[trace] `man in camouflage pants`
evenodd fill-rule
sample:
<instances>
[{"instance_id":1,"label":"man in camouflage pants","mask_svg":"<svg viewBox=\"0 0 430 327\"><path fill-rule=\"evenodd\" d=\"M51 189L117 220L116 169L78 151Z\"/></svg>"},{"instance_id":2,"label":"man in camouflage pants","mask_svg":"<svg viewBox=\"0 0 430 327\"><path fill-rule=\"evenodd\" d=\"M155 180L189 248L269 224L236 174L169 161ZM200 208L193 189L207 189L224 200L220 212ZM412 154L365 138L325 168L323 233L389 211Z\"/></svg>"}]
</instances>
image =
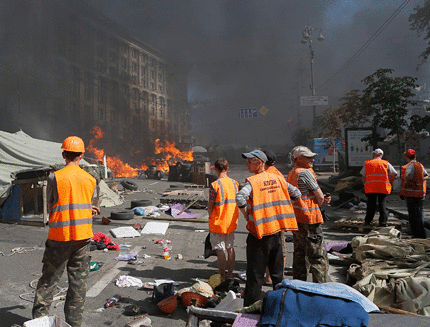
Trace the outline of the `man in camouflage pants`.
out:
<instances>
[{"instance_id":1,"label":"man in camouflage pants","mask_svg":"<svg viewBox=\"0 0 430 327\"><path fill-rule=\"evenodd\" d=\"M298 225L298 231L293 231L294 246L293 265L293 278L305 281L307 280L307 263L309 263L309 270L312 275L313 283L323 283L327 282L328 272L328 262L321 224L324 222L320 208L321 204L328 204L331 200L331 196L324 196L317 182L313 167L314 158L317 154L312 152L307 147L299 146L293 149L292 153L294 158L295 166L290 172L287 178L288 183L300 189L302 196L293 205L294 210Z\"/></svg>"},{"instance_id":2,"label":"man in camouflage pants","mask_svg":"<svg viewBox=\"0 0 430 327\"><path fill-rule=\"evenodd\" d=\"M99 209L94 204L98 201L95 196L96 179L79 167L79 163L85 151L84 143L79 137L70 136L62 144L63 156L66 162L66 167L50 175L48 181L49 231L43 258L42 275L37 285L32 313L34 318L48 315L56 288L65 268L67 268L68 278L68 288L64 308L66 322L73 327L80 327L82 323L87 284L86 279L90 268L89 245L92 235L92 217L99 213Z\"/></svg>"}]
</instances>

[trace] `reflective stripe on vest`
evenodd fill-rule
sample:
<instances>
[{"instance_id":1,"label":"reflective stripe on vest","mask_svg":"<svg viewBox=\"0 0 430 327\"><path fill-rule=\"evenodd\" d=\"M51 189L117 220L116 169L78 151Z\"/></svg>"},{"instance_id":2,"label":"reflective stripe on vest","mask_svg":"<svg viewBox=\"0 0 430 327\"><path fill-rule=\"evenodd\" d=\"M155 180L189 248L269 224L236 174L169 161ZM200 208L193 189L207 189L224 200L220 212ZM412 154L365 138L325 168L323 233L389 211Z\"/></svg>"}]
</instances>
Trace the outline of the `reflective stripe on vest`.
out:
<instances>
[{"instance_id":1,"label":"reflective stripe on vest","mask_svg":"<svg viewBox=\"0 0 430 327\"><path fill-rule=\"evenodd\" d=\"M209 231L216 233L231 233L236 230L238 222L239 211L235 200L238 189L238 182L228 177L220 178L211 184L216 192L216 198L209 220Z\"/></svg>"},{"instance_id":2,"label":"reflective stripe on vest","mask_svg":"<svg viewBox=\"0 0 430 327\"><path fill-rule=\"evenodd\" d=\"M298 223L308 224L312 224L323 223L323 218L315 195L312 191L305 196L303 194L293 205L294 210L296 217ZM307 168L294 167L290 172L287 177L287 181L292 185L298 188L298 181L300 173ZM313 173L316 181L317 181L316 175L312 169L308 169Z\"/></svg>"},{"instance_id":3,"label":"reflective stripe on vest","mask_svg":"<svg viewBox=\"0 0 430 327\"><path fill-rule=\"evenodd\" d=\"M366 172L364 185L365 193L375 193L390 194L391 190L391 184L389 180L388 161L380 159L374 159L365 161L365 168Z\"/></svg>"},{"instance_id":4,"label":"reflective stripe on vest","mask_svg":"<svg viewBox=\"0 0 430 327\"><path fill-rule=\"evenodd\" d=\"M424 178L424 167L419 163L414 161L402 166L401 171L401 188L400 195L407 197L412 197L421 198L425 196L426 190L426 181ZM414 167L414 174L411 180L406 180L405 175L408 164L412 164Z\"/></svg>"},{"instance_id":5,"label":"reflective stripe on vest","mask_svg":"<svg viewBox=\"0 0 430 327\"><path fill-rule=\"evenodd\" d=\"M93 236L92 227L92 216L91 203L96 181L92 176L77 166L72 165L55 172L55 178L57 186L58 200L52 207L49 217L49 228L48 239L56 241L74 241L88 239Z\"/></svg>"},{"instance_id":6,"label":"reflective stripe on vest","mask_svg":"<svg viewBox=\"0 0 430 327\"><path fill-rule=\"evenodd\" d=\"M265 236L274 234L282 230L297 230L298 228L288 191L285 179L277 175L265 171L248 178L247 181L251 184L252 190L252 195L247 199L248 219L247 227L248 231L256 237L260 239Z\"/></svg>"}]
</instances>

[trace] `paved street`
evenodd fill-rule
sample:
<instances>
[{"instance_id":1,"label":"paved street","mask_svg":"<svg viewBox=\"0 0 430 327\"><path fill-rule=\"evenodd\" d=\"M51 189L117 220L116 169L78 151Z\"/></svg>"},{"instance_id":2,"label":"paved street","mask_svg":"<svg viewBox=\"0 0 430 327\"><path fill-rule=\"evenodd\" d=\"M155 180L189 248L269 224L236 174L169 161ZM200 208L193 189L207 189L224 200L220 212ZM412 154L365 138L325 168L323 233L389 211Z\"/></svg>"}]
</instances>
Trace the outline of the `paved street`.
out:
<instances>
[{"instance_id":1,"label":"paved street","mask_svg":"<svg viewBox=\"0 0 430 327\"><path fill-rule=\"evenodd\" d=\"M193 285L196 278L207 281L210 276L217 273L216 257L203 258L204 240L207 234L208 227L206 222L188 222L168 220L170 224L166 236L141 236L137 238L116 239L109 233L110 229L121 226L132 226L137 223L144 224L153 220L136 216L131 220L113 220L110 225L101 225L101 216L109 217L111 212L130 208L130 201L148 199L155 205L159 204L160 194L172 185L181 184L176 182L132 179L139 187L139 191L126 195L124 204L113 208L102 208L100 216L94 219L93 233L101 232L110 237L120 245L130 244L130 251L138 251L140 259L145 254L151 256L141 265L132 265L114 259L120 254L126 254L127 250L105 252L97 250L91 252L92 261L105 263L100 270L90 273L85 314L83 327L98 326L123 326L134 318L125 315L124 311L129 307L137 305L149 313L153 327L185 326L186 314L185 310L180 303L177 310L170 316L163 315L151 299L152 294L136 287L120 288L113 283L119 276L128 275L139 278L144 282L151 282L155 279L168 278L174 279L178 284L177 289ZM5 255L0 255L1 265L0 292L0 308L1 326L21 325L31 318L32 302L25 300L32 298L32 291L41 273L44 244L49 228L9 224L0 224L0 251ZM331 222L339 218L352 215L351 211L343 209L336 209L328 207L327 211L333 220L325 225L326 242L350 241L353 237L360 234L331 229ZM247 235L244 218L240 217L239 227L235 235L236 263L236 272L244 271L246 267L245 254L245 240ZM248 174L244 165L232 165L229 175L242 183ZM164 238L170 240L172 260L166 260L161 257L162 247L154 241ZM330 276L333 281L345 281L345 267L330 265ZM107 299L117 294L125 298L117 307L102 309ZM50 312L64 318L61 302L55 302ZM197 213L199 219L207 219L207 212L203 210L192 210ZM288 243L288 267L292 262L292 243ZM403 205L394 194L389 200L389 204ZM25 253L14 253L10 250L24 247ZM66 280L63 275L60 287L66 286ZM181 254L184 260L175 260L176 254ZM329 174L321 174L320 179L328 179ZM263 290L271 290L268 286Z\"/></svg>"}]
</instances>

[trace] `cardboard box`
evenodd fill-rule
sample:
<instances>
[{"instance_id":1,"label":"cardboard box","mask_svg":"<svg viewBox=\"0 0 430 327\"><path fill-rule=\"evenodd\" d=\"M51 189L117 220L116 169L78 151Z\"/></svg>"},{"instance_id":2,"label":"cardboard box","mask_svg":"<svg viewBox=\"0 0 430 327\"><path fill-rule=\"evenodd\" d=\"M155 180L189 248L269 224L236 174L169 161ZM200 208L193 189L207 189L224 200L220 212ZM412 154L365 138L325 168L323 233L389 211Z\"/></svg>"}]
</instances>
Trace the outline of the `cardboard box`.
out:
<instances>
[{"instance_id":1,"label":"cardboard box","mask_svg":"<svg viewBox=\"0 0 430 327\"><path fill-rule=\"evenodd\" d=\"M71 327L70 325L56 315L49 315L51 316L46 316L30 320L24 323L23 327Z\"/></svg>"}]
</instances>

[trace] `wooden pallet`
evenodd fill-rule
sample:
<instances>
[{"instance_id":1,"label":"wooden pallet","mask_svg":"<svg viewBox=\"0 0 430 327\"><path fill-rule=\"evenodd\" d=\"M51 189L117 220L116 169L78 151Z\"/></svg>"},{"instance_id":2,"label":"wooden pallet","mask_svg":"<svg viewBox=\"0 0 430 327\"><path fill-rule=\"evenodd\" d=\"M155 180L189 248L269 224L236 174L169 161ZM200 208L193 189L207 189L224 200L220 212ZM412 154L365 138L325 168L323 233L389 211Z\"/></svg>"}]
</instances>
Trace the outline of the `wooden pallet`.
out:
<instances>
[{"instance_id":1,"label":"wooden pallet","mask_svg":"<svg viewBox=\"0 0 430 327\"><path fill-rule=\"evenodd\" d=\"M338 220L333 223L333 228L340 230L348 230L356 231L362 233L367 233L379 227L375 221L370 225L364 225L364 220L350 217L346 217ZM392 227L401 230L403 224L399 221L388 220L388 227Z\"/></svg>"},{"instance_id":2,"label":"wooden pallet","mask_svg":"<svg viewBox=\"0 0 430 327\"><path fill-rule=\"evenodd\" d=\"M205 185L191 184L190 185L186 185L184 186L186 190L187 189L205 189Z\"/></svg>"}]
</instances>

